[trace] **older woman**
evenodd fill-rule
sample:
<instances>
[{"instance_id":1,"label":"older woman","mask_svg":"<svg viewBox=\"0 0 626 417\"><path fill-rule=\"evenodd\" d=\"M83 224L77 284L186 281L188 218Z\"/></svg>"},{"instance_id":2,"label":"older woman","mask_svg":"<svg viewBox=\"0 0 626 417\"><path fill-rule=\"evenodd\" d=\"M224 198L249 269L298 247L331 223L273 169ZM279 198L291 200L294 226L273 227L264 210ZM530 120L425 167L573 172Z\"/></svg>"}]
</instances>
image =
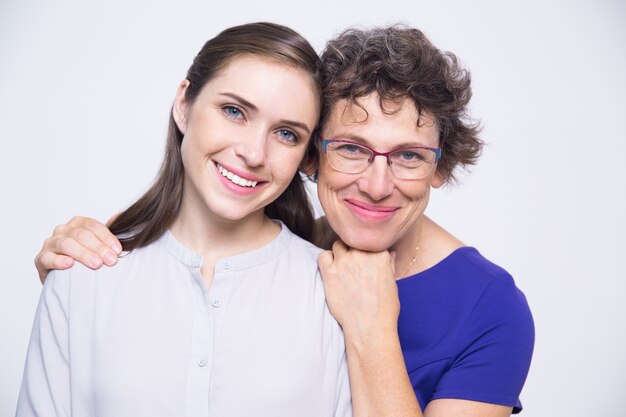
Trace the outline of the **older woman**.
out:
<instances>
[{"instance_id":1,"label":"older woman","mask_svg":"<svg viewBox=\"0 0 626 417\"><path fill-rule=\"evenodd\" d=\"M319 166L308 166L308 173L316 172L319 198L327 218L322 219L318 244L325 247L336 238L322 226L329 225L340 239L319 257L328 306L344 329L355 415L396 416L503 416L521 411L519 396L529 368L534 340L532 317L524 297L509 274L423 215L432 186L437 188L454 178L455 167L475 163L481 149L477 125L468 118L466 112L471 93L469 75L458 63L454 54L440 52L418 29L397 26L379 29L346 31L329 42L322 56L324 103L318 141ZM72 263L70 256L93 267L114 264L116 240L103 225L87 218L75 218L47 240L36 261L42 279L50 268L63 268Z\"/></svg>"}]
</instances>

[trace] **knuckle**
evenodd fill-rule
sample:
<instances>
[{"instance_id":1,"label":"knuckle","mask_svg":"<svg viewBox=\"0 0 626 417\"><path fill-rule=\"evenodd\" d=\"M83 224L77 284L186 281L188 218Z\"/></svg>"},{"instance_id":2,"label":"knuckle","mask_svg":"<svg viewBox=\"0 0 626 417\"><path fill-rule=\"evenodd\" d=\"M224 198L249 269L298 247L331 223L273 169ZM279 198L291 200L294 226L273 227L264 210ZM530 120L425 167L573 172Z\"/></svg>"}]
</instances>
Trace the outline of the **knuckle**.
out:
<instances>
[{"instance_id":1,"label":"knuckle","mask_svg":"<svg viewBox=\"0 0 626 417\"><path fill-rule=\"evenodd\" d=\"M101 223L94 219L90 218L82 218L82 222L81 224L84 228L94 230L94 229L98 229L101 225Z\"/></svg>"},{"instance_id":2,"label":"knuckle","mask_svg":"<svg viewBox=\"0 0 626 417\"><path fill-rule=\"evenodd\" d=\"M66 224L56 226L53 230L53 236L59 235L63 235L68 227Z\"/></svg>"},{"instance_id":3,"label":"knuckle","mask_svg":"<svg viewBox=\"0 0 626 417\"><path fill-rule=\"evenodd\" d=\"M92 219L80 216L73 216L71 220L68 223L69 226L80 228L82 227L86 227Z\"/></svg>"},{"instance_id":4,"label":"knuckle","mask_svg":"<svg viewBox=\"0 0 626 417\"><path fill-rule=\"evenodd\" d=\"M82 228L78 228L73 231L73 237L77 240L81 242L84 242L88 240L90 236L90 232L87 230Z\"/></svg>"},{"instance_id":5,"label":"knuckle","mask_svg":"<svg viewBox=\"0 0 626 417\"><path fill-rule=\"evenodd\" d=\"M51 237L47 237L49 238L45 239L43 244L42 249L39 255L37 256L41 256L41 253L46 250L50 250L50 249L54 244L54 240L57 238Z\"/></svg>"},{"instance_id":6,"label":"knuckle","mask_svg":"<svg viewBox=\"0 0 626 417\"><path fill-rule=\"evenodd\" d=\"M73 239L66 237L64 237L57 240L57 247L60 252L64 253L68 253L72 247L72 243Z\"/></svg>"}]
</instances>

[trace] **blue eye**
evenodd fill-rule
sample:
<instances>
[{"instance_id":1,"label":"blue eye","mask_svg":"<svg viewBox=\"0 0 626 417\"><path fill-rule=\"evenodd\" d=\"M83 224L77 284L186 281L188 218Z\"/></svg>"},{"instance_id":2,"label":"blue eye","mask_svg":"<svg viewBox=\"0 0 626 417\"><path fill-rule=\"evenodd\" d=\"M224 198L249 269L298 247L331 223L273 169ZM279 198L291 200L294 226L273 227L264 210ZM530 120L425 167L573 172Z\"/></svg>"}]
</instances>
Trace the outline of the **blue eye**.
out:
<instances>
[{"instance_id":1,"label":"blue eye","mask_svg":"<svg viewBox=\"0 0 626 417\"><path fill-rule=\"evenodd\" d=\"M390 160L395 164L408 168L416 168L425 164L431 163L431 159L436 155L432 151L425 149L413 148L415 149L407 149L401 150L391 153Z\"/></svg>"},{"instance_id":2,"label":"blue eye","mask_svg":"<svg viewBox=\"0 0 626 417\"><path fill-rule=\"evenodd\" d=\"M423 160L423 157L419 153L410 151L403 151L398 154L399 158L406 160L406 161Z\"/></svg>"},{"instance_id":3,"label":"blue eye","mask_svg":"<svg viewBox=\"0 0 626 417\"><path fill-rule=\"evenodd\" d=\"M226 106L222 107L222 110L226 116L230 118L237 119L243 117L243 112L238 108L234 106Z\"/></svg>"},{"instance_id":4,"label":"blue eye","mask_svg":"<svg viewBox=\"0 0 626 417\"><path fill-rule=\"evenodd\" d=\"M335 149L336 151L345 156L358 156L369 157L369 152L364 148L356 144L348 143L338 143L338 145Z\"/></svg>"},{"instance_id":5,"label":"blue eye","mask_svg":"<svg viewBox=\"0 0 626 417\"><path fill-rule=\"evenodd\" d=\"M295 133L290 130L286 129L279 129L277 132L280 138L285 141L295 143L299 142L298 141L298 137Z\"/></svg>"},{"instance_id":6,"label":"blue eye","mask_svg":"<svg viewBox=\"0 0 626 417\"><path fill-rule=\"evenodd\" d=\"M352 153L357 152L359 149L360 148L355 145L351 144L344 144L342 145L337 147L338 150Z\"/></svg>"}]
</instances>

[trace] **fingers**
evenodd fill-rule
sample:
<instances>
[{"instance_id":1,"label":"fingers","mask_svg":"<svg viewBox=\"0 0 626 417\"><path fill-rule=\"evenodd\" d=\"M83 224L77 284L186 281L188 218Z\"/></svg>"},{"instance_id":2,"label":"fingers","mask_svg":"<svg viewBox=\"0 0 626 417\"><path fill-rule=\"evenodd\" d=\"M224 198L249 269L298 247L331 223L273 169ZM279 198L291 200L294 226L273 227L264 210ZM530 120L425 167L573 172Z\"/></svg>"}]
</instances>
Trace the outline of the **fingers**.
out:
<instances>
[{"instance_id":1,"label":"fingers","mask_svg":"<svg viewBox=\"0 0 626 417\"><path fill-rule=\"evenodd\" d=\"M122 212L119 212L115 214L107 221L106 225L109 226L118 218L121 213Z\"/></svg>"},{"instance_id":2,"label":"fingers","mask_svg":"<svg viewBox=\"0 0 626 417\"><path fill-rule=\"evenodd\" d=\"M98 239L98 242L90 242L97 244L99 248L101 244L104 245L111 249L114 253L115 257L122 252L122 247L118 239L115 235L111 233L107 226L93 219L88 219L84 224L84 228L92 232L96 239ZM119 214L116 214L110 221L115 219ZM93 249L97 249L94 245L89 247ZM100 250L98 253L102 253Z\"/></svg>"},{"instance_id":3,"label":"fingers","mask_svg":"<svg viewBox=\"0 0 626 417\"><path fill-rule=\"evenodd\" d=\"M61 270L69 268L74 265L74 260L68 256L60 255L55 254L51 252L42 252L35 258L35 264L42 284L44 283L48 273L52 269L56 269Z\"/></svg>"},{"instance_id":4,"label":"fingers","mask_svg":"<svg viewBox=\"0 0 626 417\"><path fill-rule=\"evenodd\" d=\"M332 251L323 251L318 257L318 265L321 271L324 272L332 263L334 258L333 253Z\"/></svg>"},{"instance_id":5,"label":"fingers","mask_svg":"<svg viewBox=\"0 0 626 417\"><path fill-rule=\"evenodd\" d=\"M122 246L116 236L112 234L106 226L100 222L91 218L76 216L69 221L68 225L59 226L54 232L53 237L63 238L64 237L70 238L75 240L92 253L85 253L85 255L91 255L95 254L99 259L93 258L86 266L94 268L100 267L103 263L108 266L114 265L117 261L117 257L122 251ZM74 257L74 253L64 252L60 247L59 250L54 252L71 256L83 263L85 263ZM75 248L69 244L69 248Z\"/></svg>"},{"instance_id":6,"label":"fingers","mask_svg":"<svg viewBox=\"0 0 626 417\"><path fill-rule=\"evenodd\" d=\"M71 267L75 260L93 269L97 269L103 265L112 266L117 262L117 256L122 252L122 247L119 241L108 229L105 225L91 218L76 216L70 220L67 224L58 226L54 229L53 236L45 241L42 249L35 259L35 264L41 279L43 283L49 270L54 269L65 269Z\"/></svg>"},{"instance_id":7,"label":"fingers","mask_svg":"<svg viewBox=\"0 0 626 417\"><path fill-rule=\"evenodd\" d=\"M342 241L338 240L334 242L332 246L332 253L338 256L345 254L349 249L347 245Z\"/></svg>"},{"instance_id":8,"label":"fingers","mask_svg":"<svg viewBox=\"0 0 626 417\"><path fill-rule=\"evenodd\" d=\"M65 255L93 269L101 267L105 262L105 254L110 263L112 254L111 250L100 242L91 231L84 229L80 229L72 232L67 236L50 238L44 246L43 251L49 251L56 255Z\"/></svg>"}]
</instances>

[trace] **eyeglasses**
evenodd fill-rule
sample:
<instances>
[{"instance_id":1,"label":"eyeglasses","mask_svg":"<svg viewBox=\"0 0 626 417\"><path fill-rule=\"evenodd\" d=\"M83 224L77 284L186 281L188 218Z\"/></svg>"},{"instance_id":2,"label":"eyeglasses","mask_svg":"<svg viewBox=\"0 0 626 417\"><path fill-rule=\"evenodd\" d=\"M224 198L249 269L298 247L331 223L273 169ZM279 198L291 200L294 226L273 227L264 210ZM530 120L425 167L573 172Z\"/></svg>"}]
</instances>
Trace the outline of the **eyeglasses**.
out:
<instances>
[{"instance_id":1,"label":"eyeglasses","mask_svg":"<svg viewBox=\"0 0 626 417\"><path fill-rule=\"evenodd\" d=\"M329 163L332 168L340 172L350 174L357 174L366 170L371 164L376 156L384 156L387 160L391 170L396 178L412 180L422 179L430 174L441 157L442 151L438 148L419 146L397 149L387 152L379 152L365 145L346 140L340 140L320 138L322 146L322 150L326 155Z\"/></svg>"}]
</instances>

